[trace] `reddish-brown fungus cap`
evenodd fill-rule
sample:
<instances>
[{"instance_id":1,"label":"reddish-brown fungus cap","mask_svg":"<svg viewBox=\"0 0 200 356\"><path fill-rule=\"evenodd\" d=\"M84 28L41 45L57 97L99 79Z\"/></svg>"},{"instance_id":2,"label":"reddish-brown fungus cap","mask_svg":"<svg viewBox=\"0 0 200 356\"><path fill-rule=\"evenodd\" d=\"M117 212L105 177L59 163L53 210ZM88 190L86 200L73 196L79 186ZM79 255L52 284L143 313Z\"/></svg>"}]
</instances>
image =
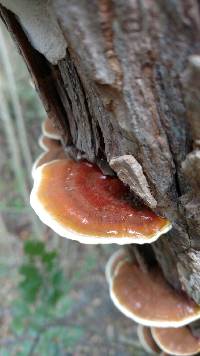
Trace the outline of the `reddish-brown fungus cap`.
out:
<instances>
[{"instance_id":1,"label":"reddish-brown fungus cap","mask_svg":"<svg viewBox=\"0 0 200 356\"><path fill-rule=\"evenodd\" d=\"M61 144L60 140L52 139L43 135L41 136L40 137L38 141L39 145L44 151L48 151L56 149L61 148Z\"/></svg>"},{"instance_id":2,"label":"reddish-brown fungus cap","mask_svg":"<svg viewBox=\"0 0 200 356\"><path fill-rule=\"evenodd\" d=\"M151 354L160 353L160 349L157 345L153 338L150 328L142 325L138 325L137 330L138 337L141 344L146 352Z\"/></svg>"},{"instance_id":3,"label":"reddish-brown fungus cap","mask_svg":"<svg viewBox=\"0 0 200 356\"><path fill-rule=\"evenodd\" d=\"M42 124L42 129L44 136L46 136L53 139L60 140L61 136L58 130L54 125L52 119L46 118Z\"/></svg>"},{"instance_id":4,"label":"reddish-brown fungus cap","mask_svg":"<svg viewBox=\"0 0 200 356\"><path fill-rule=\"evenodd\" d=\"M121 259L116 267L116 264L114 270L110 284L110 292L111 298L118 309L128 317L139 323L147 326L164 327L177 327L185 325L200 318L200 307L186 297L185 295L177 293L166 281L159 267L151 268L147 273L141 270L136 261L131 260L126 257L123 262Z\"/></svg>"},{"instance_id":5,"label":"reddish-brown fungus cap","mask_svg":"<svg viewBox=\"0 0 200 356\"><path fill-rule=\"evenodd\" d=\"M193 336L189 328L185 326L186 327L181 327L176 329L172 328L162 329L164 328L152 328L152 334L154 339L161 349L167 353L171 355L194 355L200 352L200 340Z\"/></svg>"},{"instance_id":6,"label":"reddish-brown fungus cap","mask_svg":"<svg viewBox=\"0 0 200 356\"><path fill-rule=\"evenodd\" d=\"M155 241L162 234L168 231L171 227L169 221L161 217L157 216L147 208L134 208L127 199L128 190L119 179L111 177L104 176L97 167L84 161L78 162L68 159L64 160L60 160L44 165L36 170L34 185L31 195L31 205L43 222L47 224L60 235L75 240L85 243L116 243L120 244L133 243L149 243Z\"/></svg>"},{"instance_id":7,"label":"reddish-brown fungus cap","mask_svg":"<svg viewBox=\"0 0 200 356\"><path fill-rule=\"evenodd\" d=\"M63 150L63 148L56 148L58 149L49 150L51 151L44 152L40 155L34 163L32 169L32 175L33 179L35 177L35 173L38 167L39 167L46 163L51 162L58 159L66 159L66 156Z\"/></svg>"}]
</instances>

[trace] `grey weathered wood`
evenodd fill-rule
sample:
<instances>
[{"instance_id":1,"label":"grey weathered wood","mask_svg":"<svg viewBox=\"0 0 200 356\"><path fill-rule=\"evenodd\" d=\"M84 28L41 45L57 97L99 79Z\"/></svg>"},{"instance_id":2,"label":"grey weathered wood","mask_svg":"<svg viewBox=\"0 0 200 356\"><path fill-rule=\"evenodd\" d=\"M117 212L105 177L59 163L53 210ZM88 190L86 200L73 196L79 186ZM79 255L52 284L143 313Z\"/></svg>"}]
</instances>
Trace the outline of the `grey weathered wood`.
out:
<instances>
[{"instance_id":1,"label":"grey weathered wood","mask_svg":"<svg viewBox=\"0 0 200 356\"><path fill-rule=\"evenodd\" d=\"M173 230L159 239L153 246L156 257L170 283L177 288L184 290L200 304L200 198L199 189L194 189L194 179L199 188L199 163L195 165L188 154L194 150L198 150L199 128L198 118L200 113L199 100L199 35L200 22L199 9L197 0L176 1L126 0L96 0L92 1L82 0L53 0L54 10L68 45L65 58L59 61L57 65L52 65L32 47L21 27L13 15L5 9L1 9L2 17L16 41L33 77L47 111L61 129L66 150L76 158L83 157L104 167L104 171L109 171L109 163L117 158L121 163L111 165L120 178L120 171L127 170L127 160L122 157L128 156L134 159L151 198L150 204L146 195L141 193L141 177L135 169L128 168L129 176L126 183L130 185L134 182L134 192L157 212L169 218L173 223ZM191 55L197 55L195 64L191 60ZM190 180L190 173L191 165L195 171Z\"/></svg>"}]
</instances>

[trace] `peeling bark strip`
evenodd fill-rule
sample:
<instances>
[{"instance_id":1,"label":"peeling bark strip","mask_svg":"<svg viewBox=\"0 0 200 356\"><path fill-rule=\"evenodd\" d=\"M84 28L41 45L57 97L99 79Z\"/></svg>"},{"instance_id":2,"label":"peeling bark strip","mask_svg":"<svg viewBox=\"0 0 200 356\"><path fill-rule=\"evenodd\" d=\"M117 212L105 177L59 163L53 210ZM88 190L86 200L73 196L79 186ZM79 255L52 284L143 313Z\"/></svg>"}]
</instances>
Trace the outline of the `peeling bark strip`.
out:
<instances>
[{"instance_id":1,"label":"peeling bark strip","mask_svg":"<svg viewBox=\"0 0 200 356\"><path fill-rule=\"evenodd\" d=\"M142 170L141 166L133 156L129 155L125 155L120 157L114 158L112 158L109 163L110 165L117 174L120 179L127 185L128 185L133 192L141 199L152 209L156 207L157 203L151 193L145 176Z\"/></svg>"},{"instance_id":2,"label":"peeling bark strip","mask_svg":"<svg viewBox=\"0 0 200 356\"><path fill-rule=\"evenodd\" d=\"M35 0L31 1L25 0L1 0L2 5L17 15L19 21L22 27L27 34L28 37L34 48L44 55L51 63L56 64L60 60L65 57L66 50L67 44L58 23L49 0Z\"/></svg>"},{"instance_id":3,"label":"peeling bark strip","mask_svg":"<svg viewBox=\"0 0 200 356\"><path fill-rule=\"evenodd\" d=\"M54 120L56 125L60 129L63 136L65 136L65 141L70 142L68 126L67 125L67 121L65 120L66 114L64 111L63 106L56 88L54 84L54 77L53 73L54 67L52 68L47 60L37 51L32 47L27 37L16 18L10 11L8 11L0 5L0 14L5 24L9 30L14 40L18 47L20 53L23 57L25 61L29 71L32 77L33 81L40 96L48 116Z\"/></svg>"},{"instance_id":4,"label":"peeling bark strip","mask_svg":"<svg viewBox=\"0 0 200 356\"><path fill-rule=\"evenodd\" d=\"M1 13L3 18L16 41L37 84L38 90L47 109L62 127L62 132L66 140L66 149L75 157L84 157L91 161L96 161L107 170L109 161L119 175L113 160L117 157L134 157L134 167L125 160L120 161L120 170L128 174L123 179L143 201L153 207L157 201L156 212L164 215L173 222L173 230L152 246L156 257L168 281L177 288L184 290L200 304L200 199L199 192L193 189L193 176L183 174L182 165L189 168L188 161L193 162L191 169L197 171L197 157L191 160L190 151L197 148L199 115L199 85L187 65L191 57L200 53L198 25L199 21L198 4L197 0L156 1L148 0L139 1L129 0L92 1L82 0L53 0L54 12L68 46L65 57L56 66L51 64L31 46L16 19L12 14L4 9ZM192 73L198 69L195 63Z\"/></svg>"}]
</instances>

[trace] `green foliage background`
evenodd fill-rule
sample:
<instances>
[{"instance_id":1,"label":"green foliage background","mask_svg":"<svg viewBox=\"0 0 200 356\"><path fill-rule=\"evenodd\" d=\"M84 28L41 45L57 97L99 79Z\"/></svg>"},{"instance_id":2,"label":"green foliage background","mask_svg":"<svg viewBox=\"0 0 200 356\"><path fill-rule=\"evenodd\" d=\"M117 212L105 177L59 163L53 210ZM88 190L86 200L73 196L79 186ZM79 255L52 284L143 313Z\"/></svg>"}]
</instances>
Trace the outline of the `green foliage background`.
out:
<instances>
[{"instance_id":1,"label":"green foliage background","mask_svg":"<svg viewBox=\"0 0 200 356\"><path fill-rule=\"evenodd\" d=\"M84 273L88 273L95 265L95 259L91 259L91 255L86 259L80 273L76 273L70 281L66 279L60 265L58 251L54 249L49 251L43 242L35 240L27 240L24 244L24 257L23 262L19 269L20 276L19 289L19 296L13 301L12 306L13 319L11 325L12 332L15 337L15 345L8 352L7 348L1 349L1 356L13 355L23 356L30 355L62 355L66 352L72 352L77 342L81 340L84 336L84 329L74 323L70 316L70 311L73 305L73 301L69 296L69 292Z\"/></svg>"}]
</instances>

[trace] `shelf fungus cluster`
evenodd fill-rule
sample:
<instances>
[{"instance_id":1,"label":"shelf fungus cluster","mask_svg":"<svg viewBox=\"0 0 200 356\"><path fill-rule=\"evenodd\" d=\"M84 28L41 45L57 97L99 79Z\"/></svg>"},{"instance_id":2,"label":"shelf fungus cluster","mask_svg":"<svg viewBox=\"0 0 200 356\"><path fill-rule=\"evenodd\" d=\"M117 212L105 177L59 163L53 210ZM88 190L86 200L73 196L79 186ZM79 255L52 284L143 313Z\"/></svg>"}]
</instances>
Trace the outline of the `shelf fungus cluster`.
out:
<instances>
[{"instance_id":1,"label":"shelf fungus cluster","mask_svg":"<svg viewBox=\"0 0 200 356\"><path fill-rule=\"evenodd\" d=\"M53 121L48 118L46 118L43 123L42 126L42 134L39 139L38 142L39 146L41 147L43 151L36 160L33 165L32 170L32 174L33 180L35 175L36 169L44 164L52 161L57 159L61 159L65 158L65 155L62 146L61 141L61 137L58 131L54 126L52 122Z\"/></svg>"},{"instance_id":2,"label":"shelf fungus cluster","mask_svg":"<svg viewBox=\"0 0 200 356\"><path fill-rule=\"evenodd\" d=\"M146 352L154 354L163 352L169 355L194 355L200 352L200 339L193 336L189 326L190 323L200 318L200 307L187 297L185 294L176 292L166 281L159 267L154 265L147 270L142 270L136 259L125 250L121 249L113 254L108 261L106 268L106 277L109 287L111 299L117 308L126 316L138 323L138 337Z\"/></svg>"},{"instance_id":3,"label":"shelf fungus cluster","mask_svg":"<svg viewBox=\"0 0 200 356\"><path fill-rule=\"evenodd\" d=\"M116 177L104 175L97 166L86 161L74 161L66 155L61 142L61 137L58 131L52 124L51 120L46 119L42 126L43 135L39 138L39 145L44 151L39 157L34 164L32 172L34 183L30 199L31 205L41 220L61 236L87 244L104 244L115 243L120 245L131 244L149 244L155 241L163 234L171 229L171 224L167 219L157 215L147 207L142 206L138 202L134 204L128 188ZM200 351L200 341L192 335L188 325L192 322L200 318L200 307L185 295L177 292L167 283L158 265L153 265L148 268L142 269L137 259L130 254L127 249L120 249L111 256L106 267L106 277L109 287L111 299L115 305L123 314L139 324L138 329L138 337L146 352L153 353L176 355L193 355Z\"/></svg>"}]
</instances>

